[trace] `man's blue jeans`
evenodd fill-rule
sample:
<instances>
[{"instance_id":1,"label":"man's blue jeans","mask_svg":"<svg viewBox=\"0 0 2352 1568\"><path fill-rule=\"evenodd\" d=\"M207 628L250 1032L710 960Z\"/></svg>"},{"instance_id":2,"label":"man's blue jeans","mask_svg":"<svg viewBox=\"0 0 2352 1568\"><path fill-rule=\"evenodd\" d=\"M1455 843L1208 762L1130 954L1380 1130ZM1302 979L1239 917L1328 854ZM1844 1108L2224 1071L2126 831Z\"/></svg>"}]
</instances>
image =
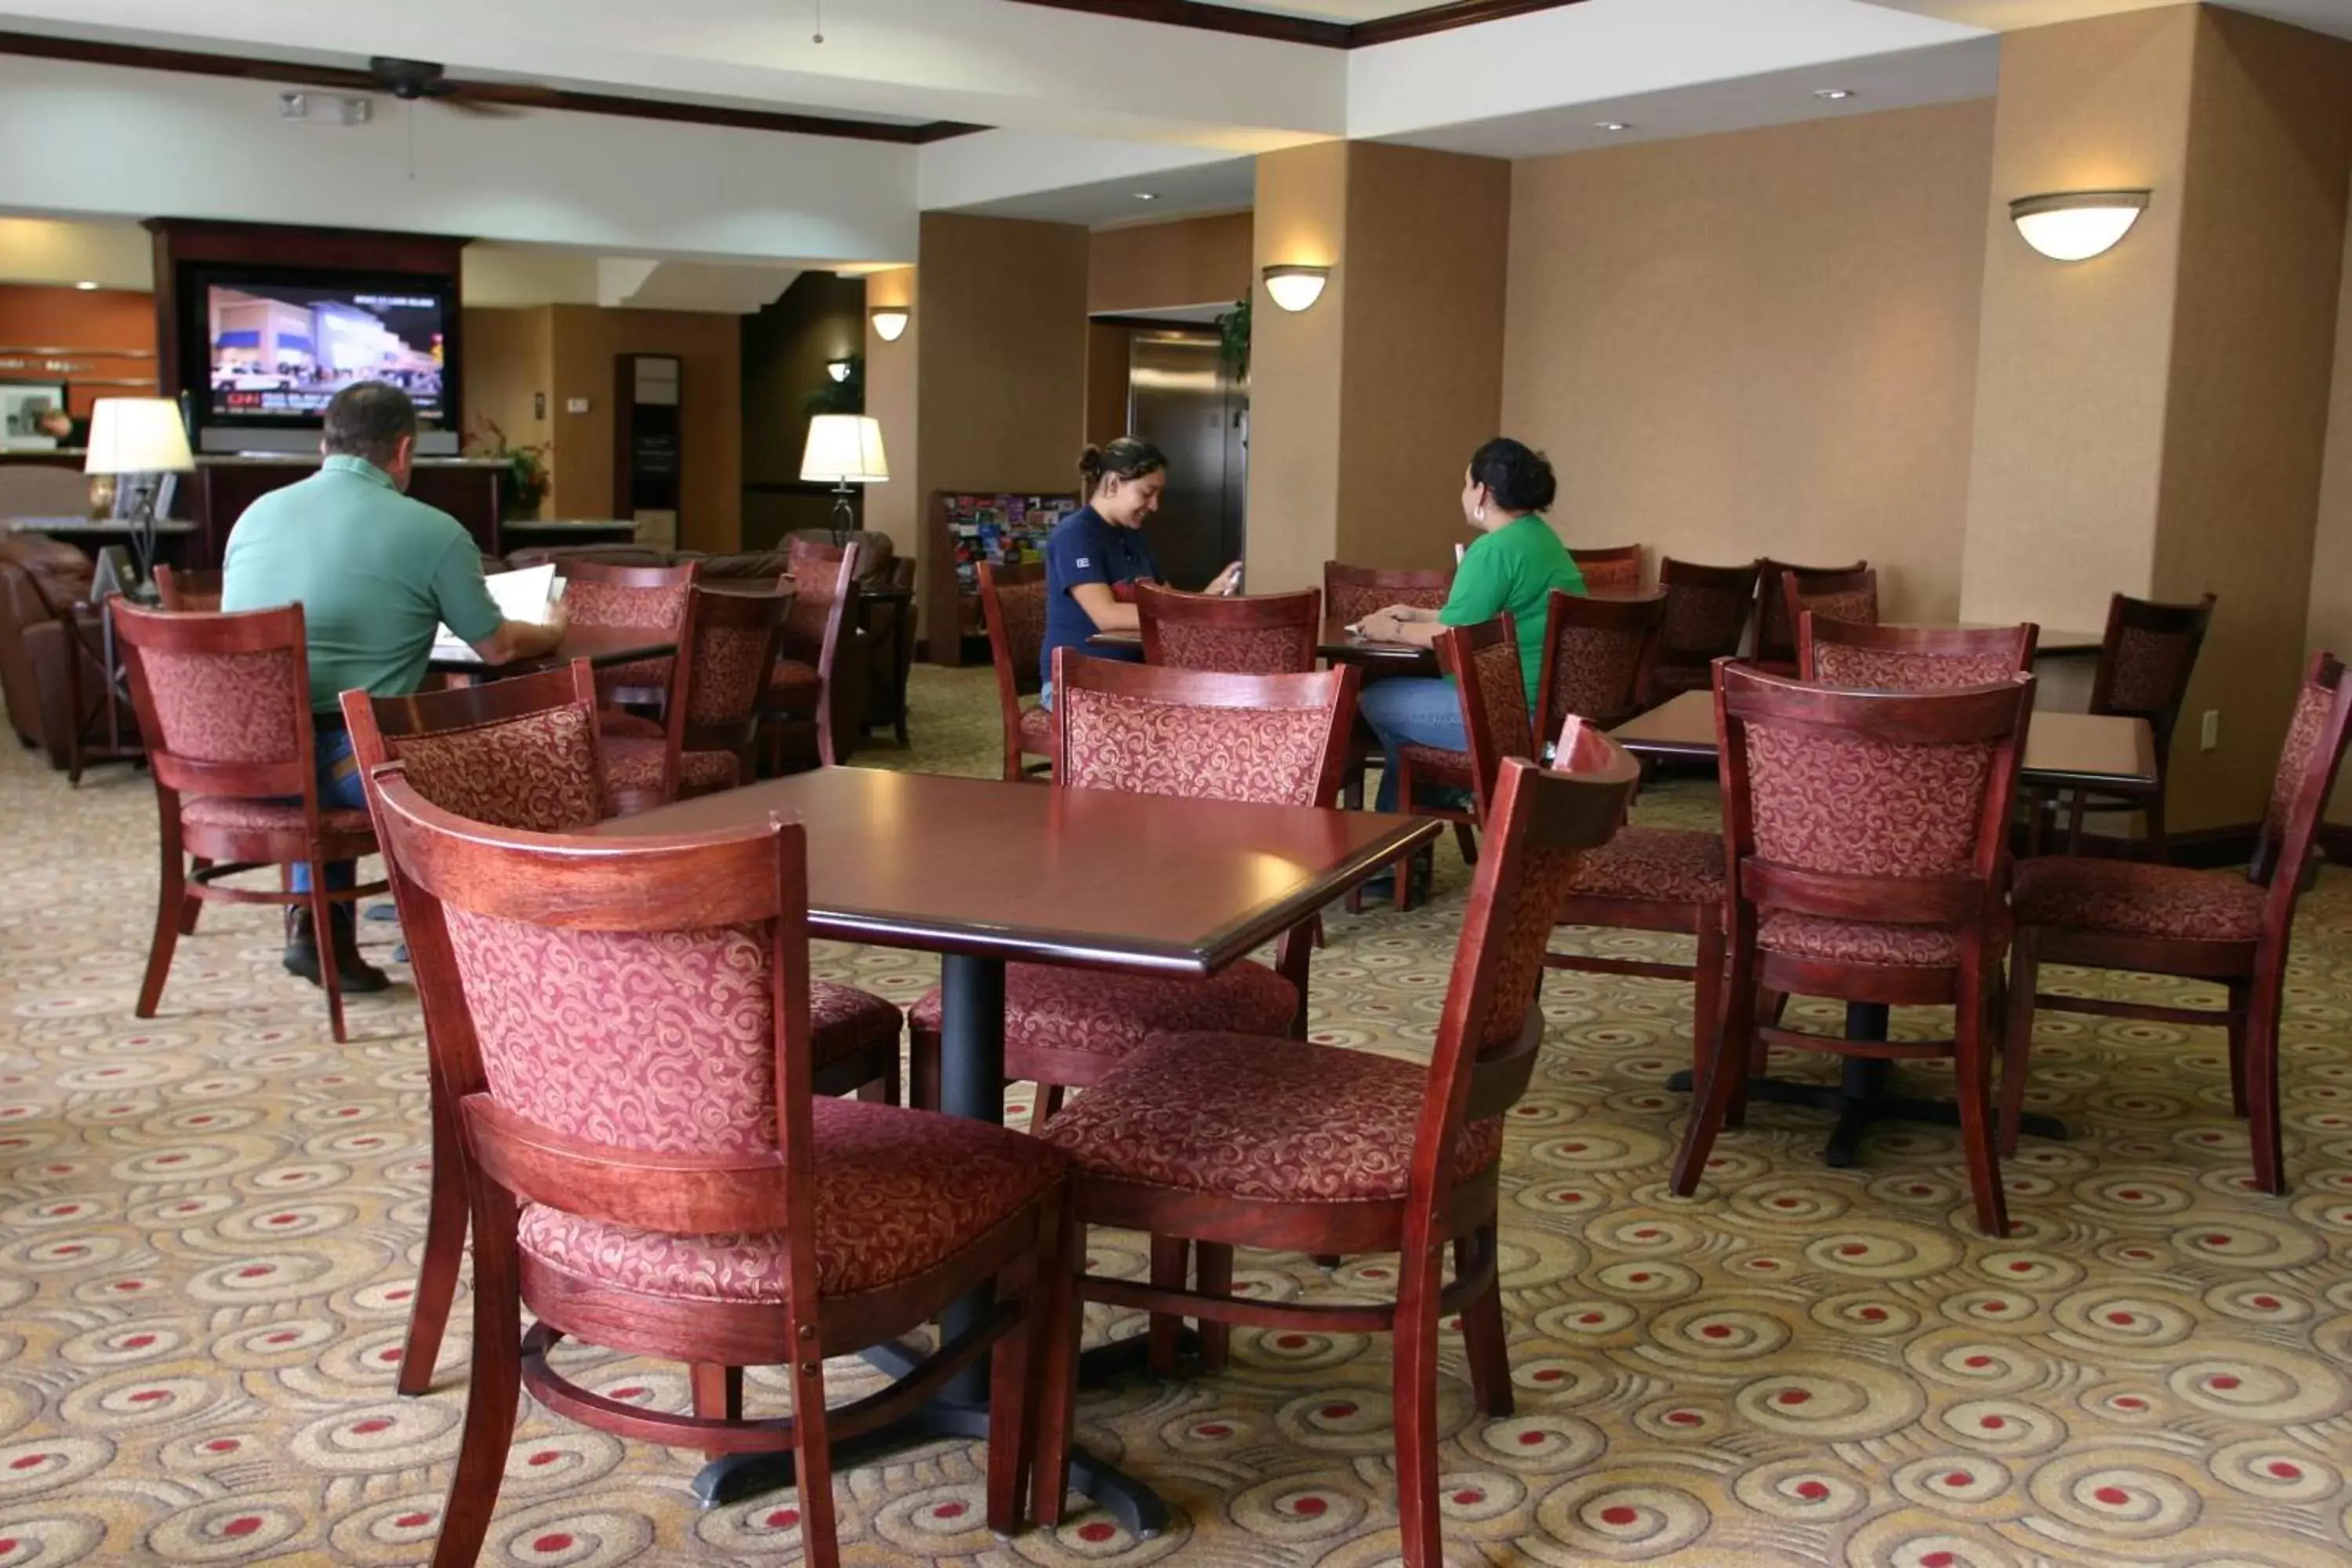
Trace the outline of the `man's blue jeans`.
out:
<instances>
[{"instance_id":1,"label":"man's blue jeans","mask_svg":"<svg viewBox=\"0 0 2352 1568\"><path fill-rule=\"evenodd\" d=\"M1363 686L1359 705L1360 713L1383 742L1385 763L1374 808L1382 812L1398 811L1397 790L1401 747L1410 743L1454 751L1468 749L1455 685L1443 679L1391 678Z\"/></svg>"},{"instance_id":2,"label":"man's blue jeans","mask_svg":"<svg viewBox=\"0 0 2352 1568\"><path fill-rule=\"evenodd\" d=\"M335 808L365 809L364 781L354 763L352 742L346 731L320 731L315 739L314 757L320 809ZM324 868L327 888L331 890L347 889L356 885L356 861L328 861ZM309 864L298 861L291 868L290 888L299 893L311 889Z\"/></svg>"}]
</instances>

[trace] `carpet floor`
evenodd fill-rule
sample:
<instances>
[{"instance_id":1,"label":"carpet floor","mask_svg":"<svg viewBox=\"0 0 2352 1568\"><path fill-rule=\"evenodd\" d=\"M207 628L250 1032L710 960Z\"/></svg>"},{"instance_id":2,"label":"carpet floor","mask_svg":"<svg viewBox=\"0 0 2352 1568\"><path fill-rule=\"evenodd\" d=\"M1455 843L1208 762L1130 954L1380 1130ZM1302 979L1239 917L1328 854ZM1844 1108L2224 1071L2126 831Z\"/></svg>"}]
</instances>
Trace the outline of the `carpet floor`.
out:
<instances>
[{"instance_id":1,"label":"carpet floor","mask_svg":"<svg viewBox=\"0 0 2352 1568\"><path fill-rule=\"evenodd\" d=\"M1505 1143L1502 1272L1518 1414L1483 1423L1470 1410L1456 1337L1446 1335L1443 1509L1450 1558L1466 1563L2019 1568L2032 1564L2343 1565L2352 1547L2352 877L2331 868L2304 904L2283 1028L2292 1196L2252 1194L2219 1031L2047 1015L2037 1032L2033 1101L2074 1129L2071 1142L2032 1142L2006 1169L2015 1235L1995 1244L1974 1232L1956 1135L1940 1127L1883 1128L1850 1171L1822 1165L1823 1115L1762 1104L1727 1136L1696 1200L1668 1196L1664 1174L1685 1108L1664 1079L1689 1058L1686 986L1554 973L1543 1059ZM153 794L143 773L105 767L78 790L12 746L0 761L0 1564L399 1563L429 1554L462 1416L467 1348L462 1303L430 1395L403 1402L392 1391L425 1207L426 1076L412 990L352 1002L351 1045L331 1042L320 993L283 974L269 911L215 908L182 946L159 1018L131 1017L155 891ZM1397 1554L1387 1342L1360 1336L1240 1331L1229 1373L1085 1394L1080 1436L1168 1498L1173 1528L1139 1542L1093 1509L1007 1542L984 1529L978 1447L941 1442L838 1478L849 1563L1377 1565ZM525 1408L485 1561L504 1564L785 1563L801 1551L792 1494L702 1511L688 1493L696 1456L611 1439ZM1446 847L1429 908L1333 918L1312 979L1317 1038L1412 1058L1433 1039L1466 874ZM921 670L913 687L913 748L866 751L858 764L993 774L999 739L988 672ZM1272 1298L1370 1300L1389 1287L1393 1261L1244 1255L1239 1277ZM935 978L922 955L824 944L819 972L908 1002ZM579 1353L573 1373L615 1398L684 1407L683 1368ZM1684 783L1650 791L1641 821L1711 823L1713 791ZM2055 972L2047 982L2142 997L2196 994L2172 981ZM1559 942L1630 954L1671 952L1673 938L1563 931ZM1097 1235L1102 1264L1141 1273L1138 1237ZM782 1405L780 1384L755 1370L751 1400ZM847 1362L833 1367L845 1395L873 1385ZM1936 1033L1937 1018L1897 1013L1896 1032ZM394 928L371 923L364 937L384 963ZM1094 1337L1133 1326L1097 1313Z\"/></svg>"}]
</instances>

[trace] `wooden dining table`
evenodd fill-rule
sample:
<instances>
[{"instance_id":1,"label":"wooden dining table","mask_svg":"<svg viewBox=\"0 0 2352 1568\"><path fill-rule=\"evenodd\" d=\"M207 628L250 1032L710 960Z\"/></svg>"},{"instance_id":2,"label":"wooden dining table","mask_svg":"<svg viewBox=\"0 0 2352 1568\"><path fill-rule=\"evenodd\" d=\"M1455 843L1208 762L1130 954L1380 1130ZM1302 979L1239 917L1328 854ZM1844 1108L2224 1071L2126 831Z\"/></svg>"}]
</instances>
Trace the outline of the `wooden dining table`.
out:
<instances>
[{"instance_id":1,"label":"wooden dining table","mask_svg":"<svg viewBox=\"0 0 2352 1568\"><path fill-rule=\"evenodd\" d=\"M436 653L427 662L430 671L451 675L503 679L585 658L596 668L675 654L677 636L676 626L571 626L557 648L545 655L492 666L469 649L462 655Z\"/></svg>"},{"instance_id":2,"label":"wooden dining table","mask_svg":"<svg viewBox=\"0 0 2352 1568\"><path fill-rule=\"evenodd\" d=\"M2151 727L2137 718L2036 710L2030 721L2021 770L2021 787L2152 788L2157 773ZM1834 1086L1765 1077L1750 1081L1750 1099L1831 1110L1838 1117L1823 1152L1824 1163L1838 1169L1856 1164L1864 1134L1877 1121L1898 1121L1957 1126L1957 1103L1891 1092L1891 1060L1848 1056ZM1712 763L1718 752L1712 690L1684 693L1610 731L1612 737L1636 756L1651 760ZM1889 1033L1889 1008L1883 1004L1848 1003L1844 1032L1850 1040L1885 1040ZM2020 1129L2037 1137L2063 1140L2070 1132L2057 1118L2028 1112ZM1694 1077L1686 1068L1669 1077L1668 1088L1687 1091Z\"/></svg>"},{"instance_id":3,"label":"wooden dining table","mask_svg":"<svg viewBox=\"0 0 2352 1568\"><path fill-rule=\"evenodd\" d=\"M1402 642L1368 638L1349 631L1345 624L1336 618L1327 618L1318 633L1318 655L1331 664L1353 664L1371 673L1436 675L1439 669L1434 648ZM1098 632L1088 639L1088 646L1107 649L1132 650L1139 657L1142 645L1140 631L1119 630Z\"/></svg>"},{"instance_id":4,"label":"wooden dining table","mask_svg":"<svg viewBox=\"0 0 2352 1568\"><path fill-rule=\"evenodd\" d=\"M1006 965L1016 961L1139 974L1208 976L1309 918L1377 870L1436 837L1442 823L1404 816L1149 795L836 766L752 784L599 824L591 835L615 838L761 825L778 814L806 827L810 932L818 937L939 953L941 959L941 1109L949 1114L1003 1123ZM971 1368L916 1414L840 1448L839 1462L947 1436L985 1436L988 1427L986 1366ZM1166 1508L1150 1488L1096 1458L1074 1455L1073 1484L1109 1509L1132 1533L1148 1537L1166 1525ZM698 1497L716 1505L790 1483L790 1454L730 1457L708 1464L694 1483ZM986 1291L956 1301L943 1317L942 1332L951 1336L985 1317L992 1304ZM872 1358L895 1373L912 1364L906 1352Z\"/></svg>"}]
</instances>

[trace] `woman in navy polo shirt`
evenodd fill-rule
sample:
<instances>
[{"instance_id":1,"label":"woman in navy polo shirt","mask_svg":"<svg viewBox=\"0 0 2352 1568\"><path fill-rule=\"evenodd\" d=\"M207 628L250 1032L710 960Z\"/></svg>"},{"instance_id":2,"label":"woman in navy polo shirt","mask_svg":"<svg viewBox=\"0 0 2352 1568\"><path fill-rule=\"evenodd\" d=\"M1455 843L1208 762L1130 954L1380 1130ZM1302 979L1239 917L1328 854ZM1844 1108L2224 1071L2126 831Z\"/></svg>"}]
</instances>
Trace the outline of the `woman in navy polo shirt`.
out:
<instances>
[{"instance_id":1,"label":"woman in navy polo shirt","mask_svg":"<svg viewBox=\"0 0 2352 1568\"><path fill-rule=\"evenodd\" d=\"M1136 582L1159 580L1157 564L1139 530L1157 510L1166 480L1164 455L1151 444L1129 435L1100 447L1087 446L1077 462L1087 505L1059 523L1046 544L1046 617L1042 654L1043 700L1050 707L1055 651L1063 647L1077 647L1092 656L1140 659L1140 651L1088 647L1089 639L1100 631L1136 631L1140 626L1131 590ZM1231 563L1205 591L1231 595L1239 584L1241 563Z\"/></svg>"}]
</instances>

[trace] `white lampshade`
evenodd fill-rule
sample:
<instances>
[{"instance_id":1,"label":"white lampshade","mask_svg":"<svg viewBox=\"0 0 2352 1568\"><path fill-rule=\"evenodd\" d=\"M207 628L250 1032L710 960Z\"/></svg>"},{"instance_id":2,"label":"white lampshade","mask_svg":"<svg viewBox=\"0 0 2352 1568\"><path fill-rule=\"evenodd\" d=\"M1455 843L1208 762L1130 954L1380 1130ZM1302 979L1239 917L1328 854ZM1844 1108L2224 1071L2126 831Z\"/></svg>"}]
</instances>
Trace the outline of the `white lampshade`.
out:
<instances>
[{"instance_id":1,"label":"white lampshade","mask_svg":"<svg viewBox=\"0 0 2352 1568\"><path fill-rule=\"evenodd\" d=\"M877 334L886 342L893 342L898 340L906 330L910 315L909 310L902 306L879 306L872 309L869 313L870 320Z\"/></svg>"},{"instance_id":2,"label":"white lampshade","mask_svg":"<svg viewBox=\"0 0 2352 1568\"><path fill-rule=\"evenodd\" d=\"M878 421L871 416L850 415L819 415L811 418L800 475L803 481L861 483L884 483L889 479Z\"/></svg>"},{"instance_id":3,"label":"white lampshade","mask_svg":"<svg viewBox=\"0 0 2352 1568\"><path fill-rule=\"evenodd\" d=\"M163 398L108 398L96 401L88 442L85 472L95 474L128 474L193 471L194 465L176 401Z\"/></svg>"},{"instance_id":4,"label":"white lampshade","mask_svg":"<svg viewBox=\"0 0 2352 1568\"><path fill-rule=\"evenodd\" d=\"M1265 268L1263 276L1268 294L1278 308L1290 312L1304 311L1317 300L1324 289L1330 269L1328 266L1304 265L1280 265Z\"/></svg>"},{"instance_id":5,"label":"white lampshade","mask_svg":"<svg viewBox=\"0 0 2352 1568\"><path fill-rule=\"evenodd\" d=\"M2045 194L2019 198L2011 203L2011 219L2023 239L2042 256L2059 261L2079 261L2099 256L2118 243L2134 226L2152 194L2146 190L2110 190Z\"/></svg>"}]
</instances>

